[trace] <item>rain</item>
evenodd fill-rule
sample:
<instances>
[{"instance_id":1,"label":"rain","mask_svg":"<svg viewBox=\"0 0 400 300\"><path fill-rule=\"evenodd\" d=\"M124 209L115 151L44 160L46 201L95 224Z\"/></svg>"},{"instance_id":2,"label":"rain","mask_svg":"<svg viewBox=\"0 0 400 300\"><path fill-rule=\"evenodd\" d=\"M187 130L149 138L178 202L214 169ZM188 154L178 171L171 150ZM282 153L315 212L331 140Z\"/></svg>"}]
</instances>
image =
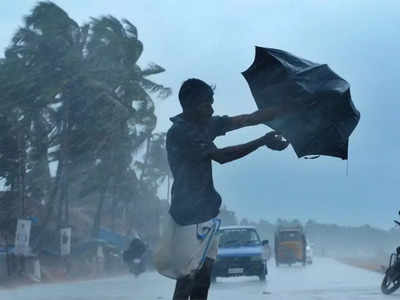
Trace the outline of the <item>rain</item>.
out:
<instances>
[{"instance_id":1,"label":"rain","mask_svg":"<svg viewBox=\"0 0 400 300\"><path fill-rule=\"evenodd\" d=\"M372 0L292 1L134 1L43 1L28 0L4 4L1 15L0 48L0 300L51 299L174 299L386 299L385 294L399 295L400 280L399 213L397 194L399 165L397 123L399 68L399 3L394 0L378 3Z\"/></svg>"}]
</instances>

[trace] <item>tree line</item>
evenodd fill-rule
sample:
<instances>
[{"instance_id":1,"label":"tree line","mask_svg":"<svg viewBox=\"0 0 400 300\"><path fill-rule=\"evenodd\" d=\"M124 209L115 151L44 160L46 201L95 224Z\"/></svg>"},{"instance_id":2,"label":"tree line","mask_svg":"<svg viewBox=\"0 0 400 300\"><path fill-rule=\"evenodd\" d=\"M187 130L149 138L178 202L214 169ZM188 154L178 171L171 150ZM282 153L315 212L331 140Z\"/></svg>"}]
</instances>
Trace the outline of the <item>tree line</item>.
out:
<instances>
[{"instance_id":1,"label":"tree line","mask_svg":"<svg viewBox=\"0 0 400 300\"><path fill-rule=\"evenodd\" d=\"M24 19L23 26L16 31L0 62L0 177L4 185L0 205L0 230L13 235L17 218L32 218L36 227L31 245L38 248L48 239L48 235L64 226L75 226L87 224L91 228L77 228L76 232L95 236L104 221L113 228L132 228L146 221L146 207L158 207L160 200L157 195L158 186L170 175L165 156L165 133L154 133L156 121L154 97L164 99L171 95L171 89L153 81L148 77L164 72L164 68L153 62L143 69L137 63L143 52L143 45L139 38L137 28L126 19L120 20L112 16L93 18L82 26L73 20L63 9L51 2L39 2ZM144 158L141 162L134 156L143 149Z\"/></svg>"},{"instance_id":2,"label":"tree line","mask_svg":"<svg viewBox=\"0 0 400 300\"><path fill-rule=\"evenodd\" d=\"M313 247L315 255L327 256L341 258L346 258L355 257L359 258L378 257L386 258L388 254L394 251L398 245L400 233L398 229L394 228L390 230L379 229L368 225L358 226L346 226L334 224L326 224L312 220L302 222L296 219L292 220L280 218L274 222L264 219L257 221L237 217L235 212L224 206L221 210L220 217L222 220L222 226L238 225L251 226L255 226L262 239L268 239L272 246L274 241L274 235L278 226L294 226L299 225L303 226L308 241Z\"/></svg>"}]
</instances>

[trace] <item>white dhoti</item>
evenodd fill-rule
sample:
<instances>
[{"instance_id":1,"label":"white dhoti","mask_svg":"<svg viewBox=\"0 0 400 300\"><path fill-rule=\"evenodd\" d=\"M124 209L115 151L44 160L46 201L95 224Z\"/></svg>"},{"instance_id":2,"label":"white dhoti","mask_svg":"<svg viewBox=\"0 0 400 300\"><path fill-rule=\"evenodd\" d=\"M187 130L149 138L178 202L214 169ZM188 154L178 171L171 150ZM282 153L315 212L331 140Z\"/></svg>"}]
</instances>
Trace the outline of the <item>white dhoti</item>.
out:
<instances>
[{"instance_id":1,"label":"white dhoti","mask_svg":"<svg viewBox=\"0 0 400 300\"><path fill-rule=\"evenodd\" d=\"M216 259L218 247L218 240L216 234L220 224L220 220L216 219L203 223L195 225L182 226L176 223L169 214L164 224L159 245L154 256L154 263L156 268L159 273L170 278L177 279L193 274L202 267L206 257Z\"/></svg>"}]
</instances>

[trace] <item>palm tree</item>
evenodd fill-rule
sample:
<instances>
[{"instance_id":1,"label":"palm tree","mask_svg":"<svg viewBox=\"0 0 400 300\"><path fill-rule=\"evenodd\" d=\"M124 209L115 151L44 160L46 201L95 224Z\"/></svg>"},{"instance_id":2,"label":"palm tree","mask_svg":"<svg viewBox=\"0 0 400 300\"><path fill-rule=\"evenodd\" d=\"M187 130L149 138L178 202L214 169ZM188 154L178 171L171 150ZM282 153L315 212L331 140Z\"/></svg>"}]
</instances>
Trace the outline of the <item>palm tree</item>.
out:
<instances>
[{"instance_id":1,"label":"palm tree","mask_svg":"<svg viewBox=\"0 0 400 300\"><path fill-rule=\"evenodd\" d=\"M157 94L160 98L165 98L171 93L170 89L164 87L151 81L146 77L163 72L163 68L153 63L147 68L143 70L136 64L143 51L143 45L138 39L137 28L127 20L120 21L110 15L99 19L93 18L90 24L91 35L87 47L87 60L95 71L91 83L98 87L98 82L107 80L108 86L107 91L113 91L113 96L130 113L122 115L116 111L105 125L103 137L104 143L99 145L98 152L101 157L98 169L106 165L105 169L110 173L103 186L109 186L111 193L113 212L117 204L116 189L123 176L127 174L132 160L131 153L140 147L146 139L150 136L156 125L156 117L154 113L154 104L148 92ZM103 205L107 189L100 189L99 201L93 231L97 233L100 222Z\"/></svg>"},{"instance_id":2,"label":"palm tree","mask_svg":"<svg viewBox=\"0 0 400 300\"><path fill-rule=\"evenodd\" d=\"M58 226L67 223L69 214L69 191L74 178L86 177L86 182L93 187L82 194L100 193L94 225L94 232L100 227L102 210L108 191L114 189L124 175L129 173L132 160L131 152L139 148L151 134L157 124L150 92L164 99L171 93L170 89L149 80L148 76L164 72L163 68L153 63L143 70L136 64L143 50L143 45L138 39L137 28L127 20L120 21L111 16L93 19L87 24L80 26L59 7L51 2L39 2L25 19L25 25L18 30L5 54L5 59L0 62L0 88L2 95L0 102L0 112L10 112L12 132L21 132L24 142L22 146L27 159L23 166L23 174L27 173L29 195L42 199L48 209L42 220L43 230L52 218L56 202L58 205ZM49 162L58 162L55 179L50 176ZM14 182L17 177L10 172L6 174L10 183ZM15 134L8 137L15 140ZM95 183L93 178L101 179ZM22 195L26 194L25 187Z\"/></svg>"},{"instance_id":3,"label":"palm tree","mask_svg":"<svg viewBox=\"0 0 400 300\"><path fill-rule=\"evenodd\" d=\"M166 145L166 133L154 133L148 140L146 144L146 151L143 163L137 162L136 164L141 170L141 181L147 181L154 190L157 190L159 187L171 174L169 167L167 158Z\"/></svg>"},{"instance_id":4,"label":"palm tree","mask_svg":"<svg viewBox=\"0 0 400 300\"><path fill-rule=\"evenodd\" d=\"M171 174L170 171L167 158L166 145L166 133L154 133L148 140L146 144L146 150L143 162L136 162L136 166L141 171L140 180L139 182L141 187L143 200L145 199L145 205L136 205L138 211L136 211L136 222L141 223L140 227L147 227L146 232L152 232L153 239L157 239L159 232L160 210L161 201L158 196L158 191L167 178L167 191L169 194L169 187ZM144 223L148 223L145 226Z\"/></svg>"},{"instance_id":5,"label":"palm tree","mask_svg":"<svg viewBox=\"0 0 400 300\"><path fill-rule=\"evenodd\" d=\"M1 110L10 108L18 113L18 118L29 153L29 166L26 171L31 179L30 186L33 196L48 198L43 200L47 203L47 214L44 218L44 226L49 221L52 214L57 194L64 181L62 179L65 174L68 154L66 137L69 129L68 123L69 113L62 113L62 118L53 104L61 104L64 111L69 107L70 100L65 96L79 79L79 69L84 45L83 41L85 33L62 9L50 2L40 2L25 19L25 26L18 30L6 52L6 65L9 66L7 74L17 76L9 76L5 82L6 98L5 96ZM50 177L48 149L53 146L60 147L53 157L58 161L57 175L53 187L49 191ZM59 212L62 205L64 201L59 201ZM62 220L61 215L57 220ZM42 191L41 195L36 191Z\"/></svg>"}]
</instances>

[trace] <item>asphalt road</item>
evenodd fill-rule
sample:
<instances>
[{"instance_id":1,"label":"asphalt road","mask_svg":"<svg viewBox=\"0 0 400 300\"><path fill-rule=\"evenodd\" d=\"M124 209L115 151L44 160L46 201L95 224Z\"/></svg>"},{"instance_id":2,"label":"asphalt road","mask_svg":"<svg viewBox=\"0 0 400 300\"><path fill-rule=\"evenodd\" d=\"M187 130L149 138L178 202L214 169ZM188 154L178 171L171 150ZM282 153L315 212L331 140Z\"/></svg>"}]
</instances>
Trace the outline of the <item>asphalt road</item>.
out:
<instances>
[{"instance_id":1,"label":"asphalt road","mask_svg":"<svg viewBox=\"0 0 400 300\"><path fill-rule=\"evenodd\" d=\"M385 299L400 299L400 291L390 296L383 295L380 291L381 274L359 269L342 264L330 259L315 259L314 264L306 267L298 266L276 268L273 263L269 263L269 274L266 283L260 282L257 277L220 278L211 288L209 300L253 300L257 299L292 300L354 300L361 299L365 300L372 299L376 300ZM137 278L130 276L123 276L115 278L58 284L41 284L10 290L0 290L0 300L145 300L170 300L175 282L150 271Z\"/></svg>"}]
</instances>

